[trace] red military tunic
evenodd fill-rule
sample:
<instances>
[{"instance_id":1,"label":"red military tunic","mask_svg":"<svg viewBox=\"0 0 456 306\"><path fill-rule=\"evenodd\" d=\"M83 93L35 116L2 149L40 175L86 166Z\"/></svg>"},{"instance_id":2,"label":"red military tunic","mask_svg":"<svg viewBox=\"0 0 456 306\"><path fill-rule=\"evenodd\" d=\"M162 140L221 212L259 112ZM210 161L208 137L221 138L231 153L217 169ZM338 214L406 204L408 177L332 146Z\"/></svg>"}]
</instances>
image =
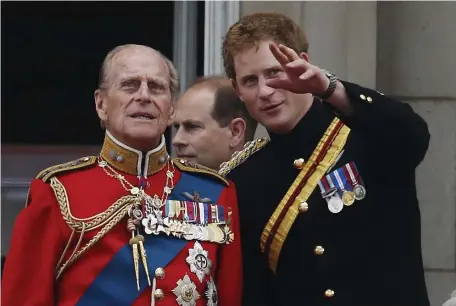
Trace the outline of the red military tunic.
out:
<instances>
[{"instance_id":1,"label":"red military tunic","mask_svg":"<svg viewBox=\"0 0 456 306\"><path fill-rule=\"evenodd\" d=\"M127 226L127 216L115 215L122 210L122 204L112 206L119 198L130 195L118 179L107 174L97 161L97 157L88 157L43 171L31 184L27 206L17 218L5 267L2 285L2 305L20 306L47 305L216 305L236 306L241 304L242 270L237 200L234 186L210 170L173 159L175 169L172 181L175 186L169 198L190 201L181 195L199 192L201 198L208 197L219 206L219 211L232 213L229 227L234 234L234 240L228 244L184 239L165 234L149 235L142 233L147 254L147 262L152 286L149 285L140 259L140 290L137 289L132 249L129 243L132 235ZM159 148L144 155L120 143L107 133L102 151L100 155L112 168L134 186L138 185L138 171L147 172L144 191L149 195L162 195L169 169L166 165L167 155L163 138ZM74 252L78 258L61 269ZM200 210L199 220L204 217ZM204 207L196 203L194 207ZM194 214L199 214L196 208Z\"/></svg>"}]
</instances>

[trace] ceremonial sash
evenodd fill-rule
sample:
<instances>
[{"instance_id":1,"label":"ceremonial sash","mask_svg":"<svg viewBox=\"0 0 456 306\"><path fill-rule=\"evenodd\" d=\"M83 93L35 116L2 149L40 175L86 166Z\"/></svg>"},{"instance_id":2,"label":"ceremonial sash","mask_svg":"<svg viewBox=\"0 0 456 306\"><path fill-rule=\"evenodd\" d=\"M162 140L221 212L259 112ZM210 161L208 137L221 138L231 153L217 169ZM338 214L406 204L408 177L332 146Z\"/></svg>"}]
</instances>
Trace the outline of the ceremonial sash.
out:
<instances>
[{"instance_id":1,"label":"ceremonial sash","mask_svg":"<svg viewBox=\"0 0 456 306\"><path fill-rule=\"evenodd\" d=\"M140 291L137 290L131 247L128 242L114 256L110 261L90 285L79 300L77 306L97 306L101 305L118 306L132 305L133 303L149 285L144 271L142 270L140 274ZM188 242L187 240L161 235L145 235L144 245L147 253L148 269L152 272L159 267L164 267L174 258L178 255ZM182 193L196 190L216 203L224 187L220 184L212 180L198 176L182 173L180 180L169 197L170 200L186 200Z\"/></svg>"},{"instance_id":2,"label":"ceremonial sash","mask_svg":"<svg viewBox=\"0 0 456 306\"><path fill-rule=\"evenodd\" d=\"M281 201L266 225L262 233L260 241L260 245L262 252L267 254L270 268L275 274L281 250L292 225L299 213L298 208L301 203L306 202L322 177L335 161L345 144L350 131L338 118L335 118L326 131L316 148Z\"/></svg>"}]
</instances>

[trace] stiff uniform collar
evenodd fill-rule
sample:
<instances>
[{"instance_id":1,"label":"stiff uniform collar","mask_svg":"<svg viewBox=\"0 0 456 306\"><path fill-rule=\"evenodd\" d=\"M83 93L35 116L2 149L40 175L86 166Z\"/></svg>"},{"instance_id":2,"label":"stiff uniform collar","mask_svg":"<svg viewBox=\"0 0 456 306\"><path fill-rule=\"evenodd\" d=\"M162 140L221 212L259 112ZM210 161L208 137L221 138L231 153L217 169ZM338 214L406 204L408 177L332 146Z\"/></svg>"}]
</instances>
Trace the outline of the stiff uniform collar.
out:
<instances>
[{"instance_id":1,"label":"stiff uniform collar","mask_svg":"<svg viewBox=\"0 0 456 306\"><path fill-rule=\"evenodd\" d=\"M169 156L166 149L165 138L162 134L160 145L158 147L150 151L144 153L138 150L132 148L122 143L116 139L107 131L106 132L104 142L100 155L107 162L114 168L121 171L138 176L148 176L158 172L165 166Z\"/></svg>"},{"instance_id":2,"label":"stiff uniform collar","mask_svg":"<svg viewBox=\"0 0 456 306\"><path fill-rule=\"evenodd\" d=\"M330 106L323 102L318 98L314 98L311 106L307 112L294 128L288 134L276 134L269 132L272 143L292 142L301 143L307 143L308 145L315 146L321 138L323 134L335 116L333 111Z\"/></svg>"}]
</instances>

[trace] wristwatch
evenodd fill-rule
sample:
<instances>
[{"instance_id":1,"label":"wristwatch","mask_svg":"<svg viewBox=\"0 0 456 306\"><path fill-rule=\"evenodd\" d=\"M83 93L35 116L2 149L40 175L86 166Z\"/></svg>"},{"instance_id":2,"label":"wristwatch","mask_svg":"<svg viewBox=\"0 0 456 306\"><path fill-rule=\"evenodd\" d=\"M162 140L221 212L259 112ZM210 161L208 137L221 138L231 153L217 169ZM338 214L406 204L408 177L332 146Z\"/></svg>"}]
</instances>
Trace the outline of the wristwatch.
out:
<instances>
[{"instance_id":1,"label":"wristwatch","mask_svg":"<svg viewBox=\"0 0 456 306\"><path fill-rule=\"evenodd\" d=\"M325 100L331 97L335 90L337 85L337 81L338 79L336 75L326 70L322 70L322 71L328 78L330 82L329 81L329 85L325 92L323 94L316 96L319 98L323 100Z\"/></svg>"}]
</instances>

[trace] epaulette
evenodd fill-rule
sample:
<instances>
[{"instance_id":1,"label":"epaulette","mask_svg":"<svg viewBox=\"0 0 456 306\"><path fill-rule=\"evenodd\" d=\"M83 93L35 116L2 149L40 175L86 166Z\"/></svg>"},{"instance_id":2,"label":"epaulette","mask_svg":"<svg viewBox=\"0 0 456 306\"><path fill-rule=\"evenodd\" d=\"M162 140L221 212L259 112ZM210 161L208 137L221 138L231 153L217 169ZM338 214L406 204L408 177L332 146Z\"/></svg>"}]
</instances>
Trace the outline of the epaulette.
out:
<instances>
[{"instance_id":1,"label":"epaulette","mask_svg":"<svg viewBox=\"0 0 456 306\"><path fill-rule=\"evenodd\" d=\"M266 137L262 137L246 143L243 150L235 152L232 156L230 160L221 164L218 173L224 177L235 168L247 160L249 157L263 148L268 144L270 140Z\"/></svg>"},{"instance_id":2,"label":"epaulette","mask_svg":"<svg viewBox=\"0 0 456 306\"><path fill-rule=\"evenodd\" d=\"M212 169L202 165L187 160L176 158L174 158L173 161L174 165L180 170L186 172L191 172L198 173L209 176L213 178L215 178L223 183L224 185L229 186L229 183L227 179L226 179L222 176L216 171Z\"/></svg>"},{"instance_id":3,"label":"epaulette","mask_svg":"<svg viewBox=\"0 0 456 306\"><path fill-rule=\"evenodd\" d=\"M43 182L48 182L50 178L56 175L61 173L89 167L96 163L97 157L95 156L90 156L86 157L83 157L76 160L65 163L52 166L45 169L38 173L38 175L34 178L39 179L45 181Z\"/></svg>"}]
</instances>

